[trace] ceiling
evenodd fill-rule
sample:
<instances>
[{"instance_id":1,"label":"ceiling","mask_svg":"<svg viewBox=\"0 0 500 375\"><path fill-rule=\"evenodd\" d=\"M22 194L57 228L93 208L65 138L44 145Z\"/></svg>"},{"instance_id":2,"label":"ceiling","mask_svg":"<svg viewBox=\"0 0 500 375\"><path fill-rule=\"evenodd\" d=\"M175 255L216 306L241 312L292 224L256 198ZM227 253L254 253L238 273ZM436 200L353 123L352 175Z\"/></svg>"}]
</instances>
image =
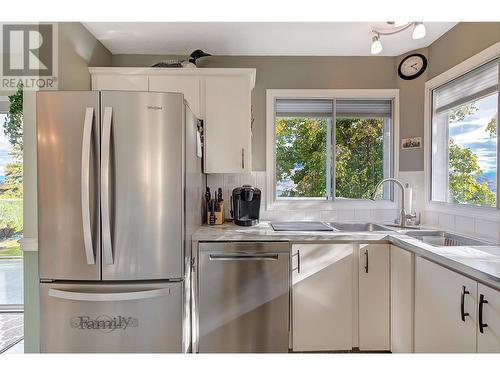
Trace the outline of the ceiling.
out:
<instances>
[{"instance_id":1,"label":"ceiling","mask_svg":"<svg viewBox=\"0 0 500 375\"><path fill-rule=\"evenodd\" d=\"M336 56L369 56L373 26L379 29L391 28L387 23L380 22L282 23L276 22L266 23L250 22L236 23L206 22L197 23L175 22L88 22L83 25L114 54L160 54L187 55L197 48L215 55ZM425 22L427 35L419 40L412 40L412 27L396 35L381 37L383 52L379 55L388 56L396 56L420 48L426 47L455 25L453 22Z\"/></svg>"}]
</instances>

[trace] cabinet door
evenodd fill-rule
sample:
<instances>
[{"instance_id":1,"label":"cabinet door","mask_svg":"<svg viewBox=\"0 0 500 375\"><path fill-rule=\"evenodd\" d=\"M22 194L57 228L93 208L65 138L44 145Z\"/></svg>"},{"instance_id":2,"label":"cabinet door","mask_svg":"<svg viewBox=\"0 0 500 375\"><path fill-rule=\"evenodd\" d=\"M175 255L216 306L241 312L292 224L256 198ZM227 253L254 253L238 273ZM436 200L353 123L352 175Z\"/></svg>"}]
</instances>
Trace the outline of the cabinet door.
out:
<instances>
[{"instance_id":1,"label":"cabinet door","mask_svg":"<svg viewBox=\"0 0 500 375\"><path fill-rule=\"evenodd\" d=\"M500 353L500 291L498 291L479 283L478 286L479 310L478 317L477 340L477 353ZM478 324L483 324L482 333Z\"/></svg>"},{"instance_id":2,"label":"cabinet door","mask_svg":"<svg viewBox=\"0 0 500 375\"><path fill-rule=\"evenodd\" d=\"M390 264L391 274L391 291L390 295L391 305L391 351L394 353L413 353L413 326L414 304L414 263L415 255L410 252L395 246L391 246L391 260Z\"/></svg>"},{"instance_id":3,"label":"cabinet door","mask_svg":"<svg viewBox=\"0 0 500 375\"><path fill-rule=\"evenodd\" d=\"M476 353L476 331L477 321L476 317L477 303L477 282L420 257L416 257L415 276L415 353Z\"/></svg>"},{"instance_id":4,"label":"cabinet door","mask_svg":"<svg viewBox=\"0 0 500 375\"><path fill-rule=\"evenodd\" d=\"M99 90L122 91L148 91L149 87L148 82L148 77L143 75L134 75L112 74L96 74L92 76L92 90Z\"/></svg>"},{"instance_id":5,"label":"cabinet door","mask_svg":"<svg viewBox=\"0 0 500 375\"><path fill-rule=\"evenodd\" d=\"M389 271L390 265L390 245L386 244L360 244L359 253L359 349L367 351L374 350L379 350L383 351L390 350L390 275Z\"/></svg>"},{"instance_id":6,"label":"cabinet door","mask_svg":"<svg viewBox=\"0 0 500 375\"><path fill-rule=\"evenodd\" d=\"M234 173L251 172L251 96L250 83L248 77L242 76L214 76L205 78L204 85L204 94L205 132L205 144L204 173Z\"/></svg>"},{"instance_id":7,"label":"cabinet door","mask_svg":"<svg viewBox=\"0 0 500 375\"><path fill-rule=\"evenodd\" d=\"M348 350L352 349L352 268L353 244L298 244L292 246L292 347L294 351L311 351Z\"/></svg>"},{"instance_id":8,"label":"cabinet door","mask_svg":"<svg viewBox=\"0 0 500 375\"><path fill-rule=\"evenodd\" d=\"M150 91L182 93L190 108L197 118L203 118L200 108L200 78L196 76L183 76L168 75L164 76L149 76L149 89Z\"/></svg>"}]
</instances>

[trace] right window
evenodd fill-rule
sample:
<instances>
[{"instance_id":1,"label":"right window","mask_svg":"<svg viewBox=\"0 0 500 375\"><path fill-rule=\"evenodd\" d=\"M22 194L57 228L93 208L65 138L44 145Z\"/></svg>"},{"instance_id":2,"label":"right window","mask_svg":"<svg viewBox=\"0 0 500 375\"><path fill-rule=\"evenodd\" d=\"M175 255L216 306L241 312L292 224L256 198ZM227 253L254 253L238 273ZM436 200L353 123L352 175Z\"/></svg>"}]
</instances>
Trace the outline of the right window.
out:
<instances>
[{"instance_id":1,"label":"right window","mask_svg":"<svg viewBox=\"0 0 500 375\"><path fill-rule=\"evenodd\" d=\"M432 90L431 175L431 201L488 207L497 207L498 146L497 135L499 63L498 58Z\"/></svg>"}]
</instances>

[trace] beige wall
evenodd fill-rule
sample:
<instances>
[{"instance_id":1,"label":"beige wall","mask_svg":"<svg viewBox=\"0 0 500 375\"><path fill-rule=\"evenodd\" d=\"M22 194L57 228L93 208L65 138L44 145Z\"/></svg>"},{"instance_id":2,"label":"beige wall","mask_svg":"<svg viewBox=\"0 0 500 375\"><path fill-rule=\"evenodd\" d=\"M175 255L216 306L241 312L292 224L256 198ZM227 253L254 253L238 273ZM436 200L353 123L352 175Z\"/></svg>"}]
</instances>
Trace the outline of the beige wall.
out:
<instances>
[{"instance_id":1,"label":"beige wall","mask_svg":"<svg viewBox=\"0 0 500 375\"><path fill-rule=\"evenodd\" d=\"M400 90L400 139L410 137L424 137L424 93L425 83L428 79L428 69L421 76L413 80L404 80L397 76L397 86ZM422 171L424 168L424 153L423 147L419 149L403 150L400 149L399 166L400 171ZM428 48L412 51L396 58L396 69L400 62L408 55L414 53L420 53L428 58Z\"/></svg>"},{"instance_id":2,"label":"beige wall","mask_svg":"<svg viewBox=\"0 0 500 375\"><path fill-rule=\"evenodd\" d=\"M483 22L464 22L458 24L434 42L429 47L429 60L428 79L431 79L494 44L500 41L500 22L491 23Z\"/></svg>"},{"instance_id":3,"label":"beige wall","mask_svg":"<svg viewBox=\"0 0 500 375\"><path fill-rule=\"evenodd\" d=\"M59 90L86 90L90 89L90 76L88 71L88 67L97 66L110 66L112 61L112 55L80 22L72 22L70 23L59 23L58 28L59 54L58 58L59 76Z\"/></svg>"}]
</instances>

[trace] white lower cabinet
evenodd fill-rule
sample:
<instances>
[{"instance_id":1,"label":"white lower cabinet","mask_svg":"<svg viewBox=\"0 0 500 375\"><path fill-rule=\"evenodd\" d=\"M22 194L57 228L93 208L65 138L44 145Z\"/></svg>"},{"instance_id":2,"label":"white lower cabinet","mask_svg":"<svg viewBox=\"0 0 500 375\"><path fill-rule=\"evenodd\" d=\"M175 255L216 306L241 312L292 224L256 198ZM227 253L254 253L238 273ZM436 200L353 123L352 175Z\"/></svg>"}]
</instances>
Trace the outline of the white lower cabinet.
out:
<instances>
[{"instance_id":1,"label":"white lower cabinet","mask_svg":"<svg viewBox=\"0 0 500 375\"><path fill-rule=\"evenodd\" d=\"M391 245L391 265L390 263L391 276L391 352L396 353L413 353L413 348L414 285L414 270L415 254L395 246Z\"/></svg>"},{"instance_id":2,"label":"white lower cabinet","mask_svg":"<svg viewBox=\"0 0 500 375\"><path fill-rule=\"evenodd\" d=\"M390 245L386 244L359 244L359 349L363 351L386 351L390 350Z\"/></svg>"},{"instance_id":3,"label":"white lower cabinet","mask_svg":"<svg viewBox=\"0 0 500 375\"><path fill-rule=\"evenodd\" d=\"M478 315L477 338L477 353L500 353L500 291L497 291L478 282Z\"/></svg>"},{"instance_id":4,"label":"white lower cabinet","mask_svg":"<svg viewBox=\"0 0 500 375\"><path fill-rule=\"evenodd\" d=\"M348 350L352 349L352 321L353 317L352 308L352 276L353 244L292 244L292 350L297 351L319 351Z\"/></svg>"},{"instance_id":5,"label":"white lower cabinet","mask_svg":"<svg viewBox=\"0 0 500 375\"><path fill-rule=\"evenodd\" d=\"M420 257L416 257L415 272L415 333L414 344L416 353L476 353L477 299L477 282Z\"/></svg>"}]
</instances>

